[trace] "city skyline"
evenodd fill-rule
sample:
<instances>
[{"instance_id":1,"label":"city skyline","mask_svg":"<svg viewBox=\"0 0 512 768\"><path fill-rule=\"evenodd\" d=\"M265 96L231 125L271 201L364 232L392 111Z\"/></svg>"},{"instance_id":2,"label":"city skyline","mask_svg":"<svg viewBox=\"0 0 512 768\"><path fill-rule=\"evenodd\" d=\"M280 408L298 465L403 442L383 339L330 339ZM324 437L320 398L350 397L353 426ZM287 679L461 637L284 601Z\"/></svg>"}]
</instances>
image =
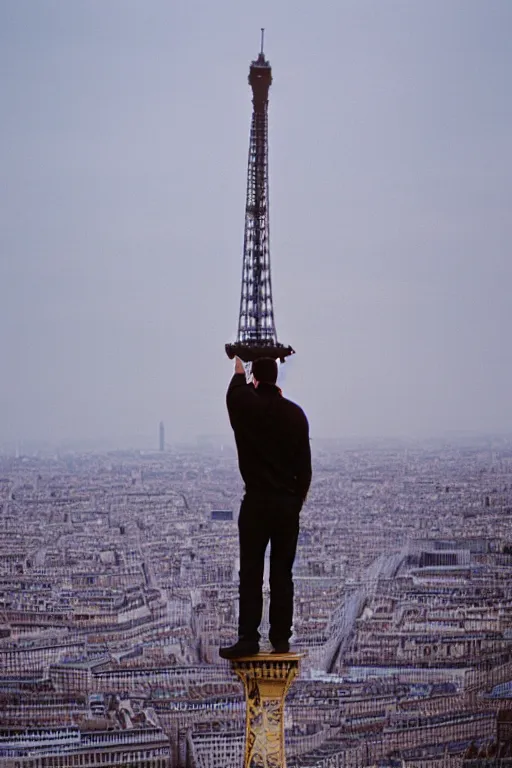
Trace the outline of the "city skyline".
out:
<instances>
[{"instance_id":1,"label":"city skyline","mask_svg":"<svg viewBox=\"0 0 512 768\"><path fill-rule=\"evenodd\" d=\"M144 768L236 768L243 754L245 702L242 686L218 651L237 628L239 559L236 511L242 489L235 453L193 449L40 457L0 457L0 766L30 768L35 759L42 768L135 764ZM489 445L485 442L404 448L393 444L355 449L332 445L318 453L311 489L303 509L294 574L293 650L305 654L286 701L285 738L289 768L394 765L399 757L408 768L470 768L465 759L494 752L510 753L512 593L512 439ZM262 650L269 649L268 567L265 568Z\"/></svg>"},{"instance_id":2,"label":"city skyline","mask_svg":"<svg viewBox=\"0 0 512 768\"><path fill-rule=\"evenodd\" d=\"M305 405L313 437L442 434L447 431L512 432L508 393L512 376L506 341L512 313L508 294L511 184L510 136L512 120L506 73L512 63L507 37L512 11L508 2L367 3L319 4L313 16L305 2L249 8L224 0L213 8L204 2L173 6L114 1L107 5L42 3L30 8L9 0L0 7L1 83L6 98L0 124L4 181L1 188L0 332L6 371L0 383L0 420L4 441L109 440L123 448L135 434L151 436L160 420L171 426L174 441L198 434L229 434L223 396L231 371L222 346L234 333L239 294L247 149L251 108L246 69L258 47L260 26L267 27L265 49L275 74L269 113L272 270L277 325L281 337L293 339L298 354L283 367L282 383L287 395Z\"/></svg>"}]
</instances>

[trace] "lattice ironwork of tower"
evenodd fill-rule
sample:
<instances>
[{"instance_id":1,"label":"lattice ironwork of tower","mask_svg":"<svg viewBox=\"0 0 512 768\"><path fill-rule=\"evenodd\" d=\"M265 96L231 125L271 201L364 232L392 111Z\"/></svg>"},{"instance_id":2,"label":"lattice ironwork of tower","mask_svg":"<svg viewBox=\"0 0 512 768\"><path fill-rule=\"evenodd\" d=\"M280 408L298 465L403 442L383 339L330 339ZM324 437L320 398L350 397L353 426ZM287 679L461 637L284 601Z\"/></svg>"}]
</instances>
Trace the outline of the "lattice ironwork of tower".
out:
<instances>
[{"instance_id":1,"label":"lattice ironwork of tower","mask_svg":"<svg viewBox=\"0 0 512 768\"><path fill-rule=\"evenodd\" d=\"M260 357L271 357L282 361L294 352L293 348L277 342L272 295L269 241L269 191L268 168L268 96L272 78L270 63L265 59L263 48L263 29L261 50L256 61L252 61L248 80L253 92L253 108L249 148L241 298L237 339L235 343L225 345L226 353L231 360L235 355L248 362Z\"/></svg>"}]
</instances>

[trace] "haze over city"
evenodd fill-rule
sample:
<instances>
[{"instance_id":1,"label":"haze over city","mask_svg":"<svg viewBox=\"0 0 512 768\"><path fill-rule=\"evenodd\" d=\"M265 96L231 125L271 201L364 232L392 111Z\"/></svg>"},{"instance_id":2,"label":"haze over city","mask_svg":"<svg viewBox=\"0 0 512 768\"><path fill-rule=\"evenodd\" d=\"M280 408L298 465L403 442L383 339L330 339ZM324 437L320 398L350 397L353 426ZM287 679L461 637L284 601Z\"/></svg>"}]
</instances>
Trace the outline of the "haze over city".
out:
<instances>
[{"instance_id":1,"label":"haze over city","mask_svg":"<svg viewBox=\"0 0 512 768\"><path fill-rule=\"evenodd\" d=\"M169 442L206 434L229 434L223 396L232 368L223 346L235 338L239 303L247 153L251 105L247 71L259 48L259 27L266 27L265 51L273 70L269 112L272 283L279 340L298 350L281 375L285 394L301 403L310 418L312 437L399 435L511 431L510 284L512 121L510 93L512 5L507 0L398 2L240 3L233 0L179 2L116 0L104 3L5 0L0 6L1 165L0 339L3 356L0 396L1 441L109 441L122 447L150 437L156 445L158 423L163 418Z\"/></svg>"}]
</instances>

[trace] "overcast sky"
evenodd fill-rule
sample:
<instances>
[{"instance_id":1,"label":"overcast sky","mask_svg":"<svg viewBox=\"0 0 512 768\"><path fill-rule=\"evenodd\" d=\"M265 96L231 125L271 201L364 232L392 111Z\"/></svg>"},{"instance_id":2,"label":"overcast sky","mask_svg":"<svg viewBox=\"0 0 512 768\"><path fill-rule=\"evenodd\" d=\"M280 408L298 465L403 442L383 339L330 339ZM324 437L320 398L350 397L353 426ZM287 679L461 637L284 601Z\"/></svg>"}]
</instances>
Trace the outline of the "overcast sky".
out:
<instances>
[{"instance_id":1,"label":"overcast sky","mask_svg":"<svg viewBox=\"0 0 512 768\"><path fill-rule=\"evenodd\" d=\"M239 305L248 139L251 111L248 69L259 48L259 28L266 26L266 53L273 69L269 116L270 150L271 254L276 323L279 340L294 347L298 354L283 367L284 392L306 408L313 437L440 434L450 431L512 431L512 104L510 95L512 2L503 0L264 0L3 0L0 4L0 441L98 439L124 446L158 434L158 421L165 420L167 440L230 432L223 399L232 368L223 346L235 338Z\"/></svg>"}]
</instances>

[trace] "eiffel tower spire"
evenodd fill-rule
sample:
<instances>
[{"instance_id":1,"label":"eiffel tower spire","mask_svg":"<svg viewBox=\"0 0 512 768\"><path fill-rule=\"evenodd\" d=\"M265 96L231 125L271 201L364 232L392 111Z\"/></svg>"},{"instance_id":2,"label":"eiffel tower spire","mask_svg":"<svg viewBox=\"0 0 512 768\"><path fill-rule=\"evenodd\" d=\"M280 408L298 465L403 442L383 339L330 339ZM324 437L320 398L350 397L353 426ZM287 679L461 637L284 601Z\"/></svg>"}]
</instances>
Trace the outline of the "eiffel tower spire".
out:
<instances>
[{"instance_id":1,"label":"eiffel tower spire","mask_svg":"<svg viewBox=\"0 0 512 768\"><path fill-rule=\"evenodd\" d=\"M235 343L226 345L226 353L231 359L237 354L243 361L252 361L260 356L283 360L294 352L293 348L277 342L272 295L269 238L268 130L268 96L272 78L271 67L264 54L264 30L262 29L261 50L256 60L251 63L248 81L253 91L253 109L250 134L248 165L241 295L237 339Z\"/></svg>"}]
</instances>

